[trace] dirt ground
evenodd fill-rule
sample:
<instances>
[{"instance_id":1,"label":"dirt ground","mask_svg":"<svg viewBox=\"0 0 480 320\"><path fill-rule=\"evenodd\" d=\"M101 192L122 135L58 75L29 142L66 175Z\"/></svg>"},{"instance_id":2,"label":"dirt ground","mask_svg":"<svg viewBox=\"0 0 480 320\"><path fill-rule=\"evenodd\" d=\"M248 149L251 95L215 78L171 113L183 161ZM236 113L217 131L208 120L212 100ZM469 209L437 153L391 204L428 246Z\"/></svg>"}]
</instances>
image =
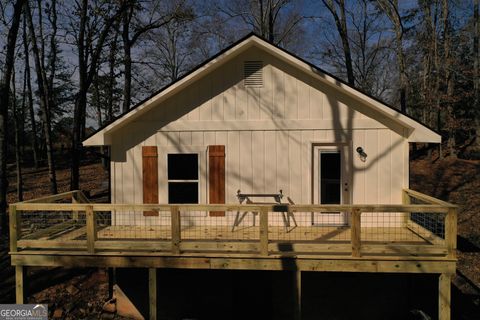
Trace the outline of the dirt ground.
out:
<instances>
[{"instance_id":1,"label":"dirt ground","mask_svg":"<svg viewBox=\"0 0 480 320\"><path fill-rule=\"evenodd\" d=\"M458 220L458 269L468 278L478 285L480 285L480 178L480 161L476 160L449 159L439 160L432 162L424 159L411 162L411 188L449 202L459 205Z\"/></svg>"},{"instance_id":2,"label":"dirt ground","mask_svg":"<svg viewBox=\"0 0 480 320\"><path fill-rule=\"evenodd\" d=\"M467 303L469 308L480 310L480 218L479 210L480 204L480 161L453 159L438 160L433 162L425 159L413 160L410 167L411 175L411 188L459 205L460 206L458 223L458 274L455 281L454 293L459 304ZM79 270L71 271L58 268L46 270L30 268L32 286L29 296L29 302L48 303L52 313L57 310L57 315L63 319L84 319L113 318L113 315L102 313L102 305L108 298L108 285L105 270ZM99 163L87 163L81 166L81 189L90 191L92 197L100 201L106 201L106 194L108 177L106 172ZM24 200L49 194L48 175L46 168L24 170L25 189ZM4 247L0 254L0 303L13 303L14 297L13 269L9 265L9 258ZM59 192L69 191L69 167L62 167L57 172L58 186ZM10 177L9 202L16 202L14 174L13 169ZM53 273L59 275L50 279ZM461 319L474 319L462 316Z\"/></svg>"},{"instance_id":3,"label":"dirt ground","mask_svg":"<svg viewBox=\"0 0 480 320\"><path fill-rule=\"evenodd\" d=\"M91 195L97 197L108 191L108 174L99 163L94 163L90 161L81 165L80 172L80 189L90 191ZM45 166L38 169L30 168L22 169L24 196L23 200L27 200L50 194L50 189L48 170ZM56 171L58 193L66 192L70 190L70 168L63 163L59 163L59 167ZM15 172L13 167L9 176L9 184L8 203L12 203L17 202Z\"/></svg>"}]
</instances>

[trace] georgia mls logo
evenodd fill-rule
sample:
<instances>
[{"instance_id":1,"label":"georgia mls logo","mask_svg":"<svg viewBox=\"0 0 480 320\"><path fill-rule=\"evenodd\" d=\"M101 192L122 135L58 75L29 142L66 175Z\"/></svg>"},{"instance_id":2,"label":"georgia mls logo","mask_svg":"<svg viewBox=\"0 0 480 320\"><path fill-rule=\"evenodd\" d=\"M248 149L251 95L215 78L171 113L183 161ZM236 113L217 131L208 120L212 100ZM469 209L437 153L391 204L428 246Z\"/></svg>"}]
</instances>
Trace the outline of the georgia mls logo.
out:
<instances>
[{"instance_id":1,"label":"georgia mls logo","mask_svg":"<svg viewBox=\"0 0 480 320\"><path fill-rule=\"evenodd\" d=\"M41 304L38 304L34 306L33 309L34 310L38 310L39 312L42 311L40 312L45 313L47 310L46 306Z\"/></svg>"},{"instance_id":2,"label":"georgia mls logo","mask_svg":"<svg viewBox=\"0 0 480 320\"><path fill-rule=\"evenodd\" d=\"M0 304L0 320L48 320L48 306L45 304Z\"/></svg>"}]
</instances>

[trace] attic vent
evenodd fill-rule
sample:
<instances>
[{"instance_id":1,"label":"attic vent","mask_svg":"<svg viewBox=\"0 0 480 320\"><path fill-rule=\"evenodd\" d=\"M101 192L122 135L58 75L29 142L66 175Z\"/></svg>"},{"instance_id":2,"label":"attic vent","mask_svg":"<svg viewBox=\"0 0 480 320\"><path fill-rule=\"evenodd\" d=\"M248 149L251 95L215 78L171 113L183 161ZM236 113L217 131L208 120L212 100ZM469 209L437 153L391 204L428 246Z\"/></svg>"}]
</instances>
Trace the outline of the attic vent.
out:
<instances>
[{"instance_id":1,"label":"attic vent","mask_svg":"<svg viewBox=\"0 0 480 320\"><path fill-rule=\"evenodd\" d=\"M245 87L259 87L263 86L263 61L245 61L244 64L244 83Z\"/></svg>"}]
</instances>

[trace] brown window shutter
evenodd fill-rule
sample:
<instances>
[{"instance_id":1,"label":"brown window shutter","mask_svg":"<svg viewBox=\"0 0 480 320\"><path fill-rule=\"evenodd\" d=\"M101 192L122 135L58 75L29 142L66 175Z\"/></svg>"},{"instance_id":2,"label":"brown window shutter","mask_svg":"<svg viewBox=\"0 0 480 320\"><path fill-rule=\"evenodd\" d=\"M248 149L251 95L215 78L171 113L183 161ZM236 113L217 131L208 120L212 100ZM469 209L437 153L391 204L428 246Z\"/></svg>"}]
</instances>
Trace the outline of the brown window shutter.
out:
<instances>
[{"instance_id":1,"label":"brown window shutter","mask_svg":"<svg viewBox=\"0 0 480 320\"><path fill-rule=\"evenodd\" d=\"M143 204L158 204L158 161L157 146L142 146L143 189ZM158 211L144 211L143 214L145 216L158 216Z\"/></svg>"},{"instance_id":2,"label":"brown window shutter","mask_svg":"<svg viewBox=\"0 0 480 320\"><path fill-rule=\"evenodd\" d=\"M225 204L225 146L221 145L212 145L208 147L209 160L208 158L209 168L209 204ZM210 216L225 216L225 211L210 211Z\"/></svg>"}]
</instances>

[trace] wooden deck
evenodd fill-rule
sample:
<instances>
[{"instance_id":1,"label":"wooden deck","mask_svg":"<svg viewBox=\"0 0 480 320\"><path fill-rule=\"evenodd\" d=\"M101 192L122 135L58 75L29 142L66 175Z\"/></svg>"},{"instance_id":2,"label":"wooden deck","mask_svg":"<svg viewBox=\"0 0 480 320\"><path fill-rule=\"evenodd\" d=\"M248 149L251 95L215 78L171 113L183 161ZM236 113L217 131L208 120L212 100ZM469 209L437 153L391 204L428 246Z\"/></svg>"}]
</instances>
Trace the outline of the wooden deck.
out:
<instances>
[{"instance_id":1,"label":"wooden deck","mask_svg":"<svg viewBox=\"0 0 480 320\"><path fill-rule=\"evenodd\" d=\"M17 303L23 303L24 267L31 266L97 267L132 267L149 268L149 280L152 284L155 279L155 268L279 270L295 272L299 286L302 271L345 272L430 273L439 274L439 314L441 320L448 320L450 312L450 282L456 266L456 231L457 207L453 205L411 190L404 190L403 203L396 205L289 205L282 206L229 204L221 205L161 205L139 204L103 204L91 203L80 191L76 191L10 205L10 251L12 264L16 269ZM268 219L277 211L291 214L319 212L348 212L349 225L344 227L304 225L286 228ZM185 225L191 217L191 213L200 211L250 211L259 213L259 225L247 225L232 229L232 225L205 218L199 219L205 223ZM134 214L144 211L161 211L165 213L161 224L143 225L114 225L112 217L119 212ZM149 293L152 305L156 298L156 290L153 285ZM382 216L372 224L371 217Z\"/></svg>"},{"instance_id":2,"label":"wooden deck","mask_svg":"<svg viewBox=\"0 0 480 320\"><path fill-rule=\"evenodd\" d=\"M56 251L60 254L73 250L93 254L116 251L129 256L136 252L146 251L160 255L182 255L191 252L215 253L219 255L246 254L268 256L272 254L288 256L303 254L315 256L336 256L361 259L367 256L377 256L402 259L406 257L422 257L454 260L456 243L456 206L410 190L405 190L404 203L400 205L284 205L280 206L266 205L156 205L134 204L105 204L89 203L87 198L79 191L62 194L42 199L37 199L15 204L10 206L11 252L25 254L31 252L37 255L42 251ZM297 226L286 226L274 224L277 210L279 214L288 210L292 216L315 212L348 212L350 224L346 226L308 225L305 220ZM259 225L241 225L234 228L225 220L208 217L208 211L224 211L228 212L247 211L257 212L259 216ZM158 220L140 220L144 225L112 225L115 215L142 216L141 211L163 211ZM424 224L410 215L420 212ZM412 199L421 200L422 204L411 204ZM71 197L71 203L63 202ZM372 225L372 217L377 217Z\"/></svg>"}]
</instances>

